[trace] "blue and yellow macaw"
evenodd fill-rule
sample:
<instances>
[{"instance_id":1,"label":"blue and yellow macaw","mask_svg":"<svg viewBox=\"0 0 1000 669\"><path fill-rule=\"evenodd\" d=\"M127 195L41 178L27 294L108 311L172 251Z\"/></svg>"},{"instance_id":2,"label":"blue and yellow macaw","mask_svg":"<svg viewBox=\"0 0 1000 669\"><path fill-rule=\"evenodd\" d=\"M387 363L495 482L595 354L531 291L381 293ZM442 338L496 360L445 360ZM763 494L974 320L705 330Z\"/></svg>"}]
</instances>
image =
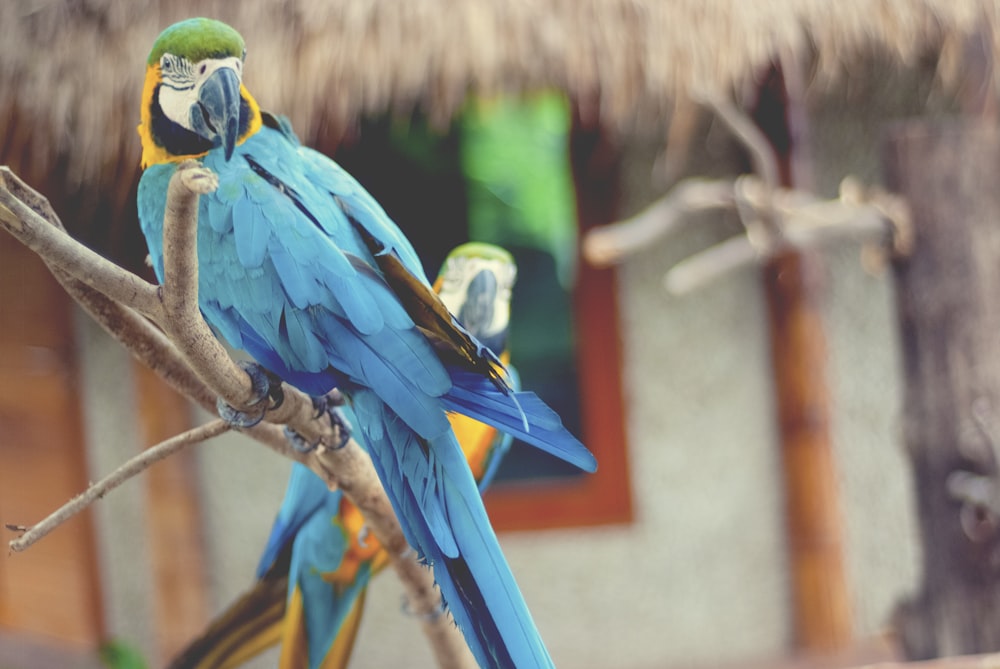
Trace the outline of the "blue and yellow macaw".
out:
<instances>
[{"instance_id":1,"label":"blue and yellow macaw","mask_svg":"<svg viewBox=\"0 0 1000 669\"><path fill-rule=\"evenodd\" d=\"M262 111L241 81L245 50L242 36L222 22L198 17L170 26L156 39L148 59L139 130L143 151L137 208L155 273L163 281L163 221L168 183L180 161L196 158L219 175L218 190L199 199L198 230L200 308L207 322L233 347L244 350L270 373L312 395L321 396L336 387L349 398L358 429L410 545L431 566L445 602L479 664L484 667L544 667L553 666L491 528L474 479L446 415L458 412L500 429L588 471L597 469L593 455L565 429L557 415L534 394L512 390L506 369L493 352L466 331L430 287L411 244L369 194L332 160L301 145L285 123Z\"/></svg>"},{"instance_id":2,"label":"blue and yellow macaw","mask_svg":"<svg viewBox=\"0 0 1000 669\"><path fill-rule=\"evenodd\" d=\"M258 569L258 579L253 588L233 603L170 665L171 669L233 669L265 649L281 642L280 669L339 669L346 668L358 627L368 581L388 563L388 556L375 538L367 534L360 512L338 491L331 491L308 468L295 463L286 493ZM509 363L507 344L511 289L517 273L512 255L497 246L468 242L449 253L433 288L471 334L490 346L505 364ZM449 419L481 491L488 486L512 441L510 436L460 414L449 414Z\"/></svg>"}]
</instances>

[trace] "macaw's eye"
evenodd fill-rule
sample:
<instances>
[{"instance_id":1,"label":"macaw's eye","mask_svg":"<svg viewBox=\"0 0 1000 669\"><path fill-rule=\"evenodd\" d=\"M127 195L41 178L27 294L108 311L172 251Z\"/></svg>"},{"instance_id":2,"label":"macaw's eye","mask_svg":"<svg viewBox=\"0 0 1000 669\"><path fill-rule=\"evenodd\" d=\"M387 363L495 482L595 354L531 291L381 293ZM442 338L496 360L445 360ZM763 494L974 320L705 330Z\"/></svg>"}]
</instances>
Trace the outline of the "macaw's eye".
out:
<instances>
[{"instance_id":1,"label":"macaw's eye","mask_svg":"<svg viewBox=\"0 0 1000 669\"><path fill-rule=\"evenodd\" d=\"M166 71L170 71L172 67L172 62L168 55L164 54L161 58L160 63L161 70Z\"/></svg>"},{"instance_id":2,"label":"macaw's eye","mask_svg":"<svg viewBox=\"0 0 1000 669\"><path fill-rule=\"evenodd\" d=\"M203 74L202 75L206 72L207 66L207 65L203 63L200 67L199 70L199 74Z\"/></svg>"}]
</instances>

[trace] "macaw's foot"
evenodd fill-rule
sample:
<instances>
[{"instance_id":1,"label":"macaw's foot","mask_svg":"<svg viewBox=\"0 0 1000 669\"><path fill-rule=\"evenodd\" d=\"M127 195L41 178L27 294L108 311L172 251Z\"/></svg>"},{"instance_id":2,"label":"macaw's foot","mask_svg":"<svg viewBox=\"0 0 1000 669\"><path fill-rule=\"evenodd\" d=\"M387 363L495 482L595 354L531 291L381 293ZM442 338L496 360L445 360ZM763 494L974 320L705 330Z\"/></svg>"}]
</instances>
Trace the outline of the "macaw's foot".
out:
<instances>
[{"instance_id":1,"label":"macaw's foot","mask_svg":"<svg viewBox=\"0 0 1000 669\"><path fill-rule=\"evenodd\" d=\"M333 451L345 447L351 437L351 427L340 407L346 402L337 389L324 396L315 396L311 398L316 412L314 417L319 418L325 414L329 416L331 424L335 431L335 442L327 447ZM286 426L285 431L286 437L294 448L299 452L308 453L319 447L320 443L309 443L296 432Z\"/></svg>"},{"instance_id":2,"label":"macaw's foot","mask_svg":"<svg viewBox=\"0 0 1000 669\"><path fill-rule=\"evenodd\" d=\"M427 622L433 622L448 612L442 600L434 610L426 612L419 612L414 610L407 596L403 595L402 597L401 610L404 615L418 619Z\"/></svg>"},{"instance_id":3,"label":"macaw's foot","mask_svg":"<svg viewBox=\"0 0 1000 669\"><path fill-rule=\"evenodd\" d=\"M281 379L258 364L246 361L239 361L239 366L250 376L254 392L254 399L250 404L251 408L260 405L259 410L245 412L236 409L224 401L221 397L217 399L217 410L221 418L234 427L239 428L250 428L260 423L268 411L280 407L284 400L284 395L281 385Z\"/></svg>"}]
</instances>

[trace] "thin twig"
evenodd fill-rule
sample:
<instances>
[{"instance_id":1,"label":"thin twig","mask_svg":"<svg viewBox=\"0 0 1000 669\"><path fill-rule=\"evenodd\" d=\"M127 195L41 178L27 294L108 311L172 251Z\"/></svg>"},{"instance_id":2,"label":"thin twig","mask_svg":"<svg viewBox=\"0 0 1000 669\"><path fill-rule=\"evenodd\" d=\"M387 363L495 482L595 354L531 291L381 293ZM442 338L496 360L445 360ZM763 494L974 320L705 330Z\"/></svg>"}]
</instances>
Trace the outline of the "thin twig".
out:
<instances>
[{"instance_id":1,"label":"thin twig","mask_svg":"<svg viewBox=\"0 0 1000 669\"><path fill-rule=\"evenodd\" d=\"M763 235L770 249L777 249L784 241L784 233L782 224L771 202L771 196L781 187L777 160L770 144L760 129L726 97L721 95L706 92L701 95L701 99L713 110L718 117L748 151L756 174L765 186L765 197L752 218L744 218L743 223L749 228L759 224L763 229Z\"/></svg>"},{"instance_id":2,"label":"thin twig","mask_svg":"<svg viewBox=\"0 0 1000 669\"><path fill-rule=\"evenodd\" d=\"M703 251L692 255L677 263L664 275L663 282L664 288L670 293L676 296L688 294L712 282L722 276L756 263L760 257L754 245L744 236L740 235L725 240Z\"/></svg>"},{"instance_id":3,"label":"thin twig","mask_svg":"<svg viewBox=\"0 0 1000 669\"><path fill-rule=\"evenodd\" d=\"M749 152L754 171L772 192L780 188L779 170L774 153L766 137L758 127L726 97L716 94L704 93L701 98Z\"/></svg>"},{"instance_id":4,"label":"thin twig","mask_svg":"<svg viewBox=\"0 0 1000 669\"><path fill-rule=\"evenodd\" d=\"M177 435L146 450L126 462L104 478L92 485L37 524L29 528L17 539L9 543L10 549L15 552L23 551L48 534L57 527L118 486L146 469L153 464L191 445L202 442L225 432L230 429L228 424L221 420L215 420L206 424Z\"/></svg>"},{"instance_id":5,"label":"thin twig","mask_svg":"<svg viewBox=\"0 0 1000 669\"><path fill-rule=\"evenodd\" d=\"M665 145L663 150L654 163L651 176L654 181L666 188L674 184L681 176L688 163L692 142L700 111L689 96L679 95L674 98L672 112L670 116Z\"/></svg>"}]
</instances>

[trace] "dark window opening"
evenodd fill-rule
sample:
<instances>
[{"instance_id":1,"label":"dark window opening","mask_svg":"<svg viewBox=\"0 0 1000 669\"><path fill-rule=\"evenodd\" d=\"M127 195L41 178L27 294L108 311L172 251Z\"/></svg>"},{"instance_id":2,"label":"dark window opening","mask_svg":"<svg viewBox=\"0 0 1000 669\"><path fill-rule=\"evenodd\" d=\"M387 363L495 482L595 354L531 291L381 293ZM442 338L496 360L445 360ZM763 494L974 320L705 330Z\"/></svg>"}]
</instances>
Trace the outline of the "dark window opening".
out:
<instances>
[{"instance_id":1,"label":"dark window opening","mask_svg":"<svg viewBox=\"0 0 1000 669\"><path fill-rule=\"evenodd\" d=\"M577 254L578 230L612 220L617 186L617 154L599 127L584 127L563 98L552 95L548 99L528 98L505 105L491 102L471 107L447 129L434 129L418 112L407 118L384 116L362 120L357 131L337 149L334 158L369 190L412 241L430 278L435 276L447 252L470 239L498 244L513 253L519 269L513 296L509 347L524 388L535 392L559 413L568 429L582 439L598 458L599 472L590 476L527 444L515 443L486 499L497 529L524 529L630 521L631 505L624 439L613 272L580 266ZM498 122L510 132L494 132L486 125Z\"/></svg>"}]
</instances>

